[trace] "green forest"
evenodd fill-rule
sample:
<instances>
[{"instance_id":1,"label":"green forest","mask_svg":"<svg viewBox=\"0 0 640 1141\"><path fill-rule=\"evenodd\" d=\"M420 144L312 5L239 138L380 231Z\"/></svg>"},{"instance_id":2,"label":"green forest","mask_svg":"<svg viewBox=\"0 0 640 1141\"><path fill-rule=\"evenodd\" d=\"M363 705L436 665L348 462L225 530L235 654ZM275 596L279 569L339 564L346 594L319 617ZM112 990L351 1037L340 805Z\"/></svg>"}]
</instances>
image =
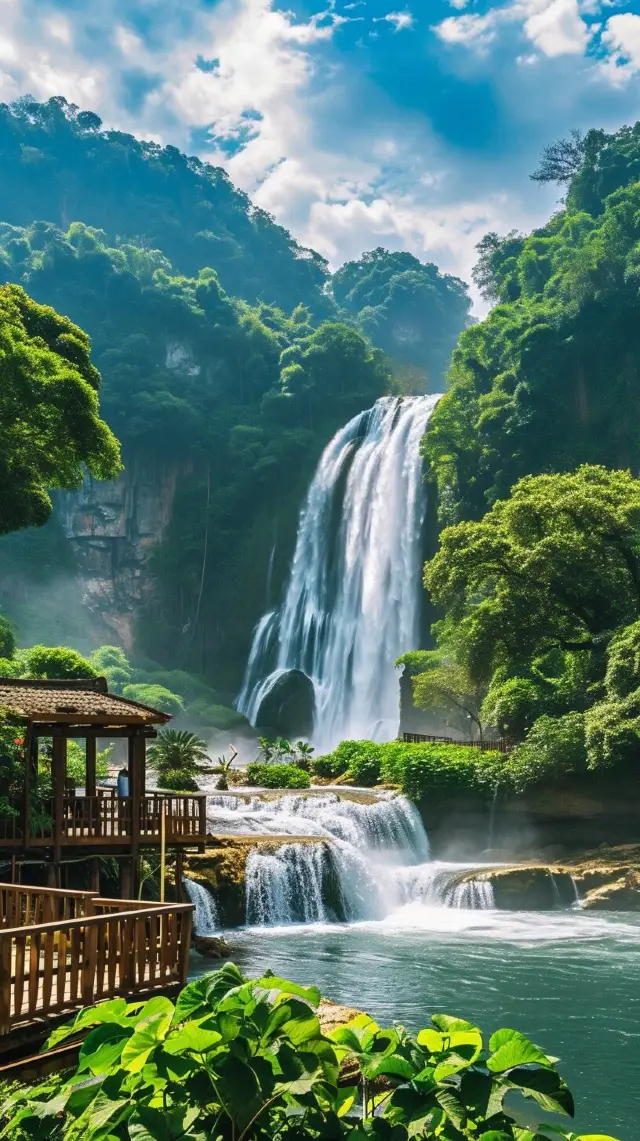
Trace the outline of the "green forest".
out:
<instances>
[{"instance_id":1,"label":"green forest","mask_svg":"<svg viewBox=\"0 0 640 1141\"><path fill-rule=\"evenodd\" d=\"M262 611L270 553L276 544L272 591L278 593L287 570L300 504L321 450L338 428L385 392L442 388L448 359L460 331L469 323L470 300L464 283L409 255L377 250L345 265L332 279L321 257L300 248L287 232L233 187L224 172L177 152L102 128L98 117L57 98L41 105L27 99L0 108L0 154L7 176L0 191L0 280L21 285L36 302L50 305L81 327L91 339L93 364L102 377L100 397L103 417L121 443L126 473L146 464L160 487L168 472L175 494L168 524L144 568L154 579L152 611L136 614L135 651L165 665L197 670L232 695L239 683L253 628ZM55 513L46 529L10 536L1 546L8 582L23 578L25 563L47 609L47 584L74 573L73 558ZM26 626L24 609L8 587L0 603ZM91 615L68 619L80 636ZM98 626L93 641L112 641L107 629ZM50 620L53 639L59 638L56 613Z\"/></svg>"}]
</instances>

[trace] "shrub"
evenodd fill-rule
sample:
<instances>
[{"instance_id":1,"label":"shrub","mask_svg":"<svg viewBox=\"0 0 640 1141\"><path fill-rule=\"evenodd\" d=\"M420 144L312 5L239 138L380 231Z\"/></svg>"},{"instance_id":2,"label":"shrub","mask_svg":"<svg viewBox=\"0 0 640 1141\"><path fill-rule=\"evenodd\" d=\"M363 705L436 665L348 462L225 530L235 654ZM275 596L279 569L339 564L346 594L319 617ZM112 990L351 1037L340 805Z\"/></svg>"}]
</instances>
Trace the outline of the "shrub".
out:
<instances>
[{"instance_id":1,"label":"shrub","mask_svg":"<svg viewBox=\"0 0 640 1141\"><path fill-rule=\"evenodd\" d=\"M27 650L24 654L28 675L34 678L53 679L72 679L93 678L99 676L96 670L90 662L73 649L68 647L49 647L42 645L36 645Z\"/></svg>"},{"instance_id":2,"label":"shrub","mask_svg":"<svg viewBox=\"0 0 640 1141\"><path fill-rule=\"evenodd\" d=\"M315 775L322 778L335 778L342 775L347 772L349 765L348 760L342 756L338 756L336 752L314 758L310 763L311 772Z\"/></svg>"},{"instance_id":3,"label":"shrub","mask_svg":"<svg viewBox=\"0 0 640 1141\"><path fill-rule=\"evenodd\" d=\"M342 741L334 752L323 759L326 765L335 765L337 772L349 772L350 777L355 783L365 787L372 787L380 780L380 766L383 746L378 743L367 741Z\"/></svg>"},{"instance_id":4,"label":"shrub","mask_svg":"<svg viewBox=\"0 0 640 1141\"><path fill-rule=\"evenodd\" d=\"M345 741L331 754L314 761L314 773L318 764L331 775L345 771L342 765L347 764L350 777L358 784L370 787L379 781L396 785L412 799L420 800L431 791L482 791L498 782L505 773L506 758L501 754L462 746L442 744L393 742L382 744L366 741Z\"/></svg>"},{"instance_id":5,"label":"shrub","mask_svg":"<svg viewBox=\"0 0 640 1141\"><path fill-rule=\"evenodd\" d=\"M211 700L205 697L201 697L189 703L186 708L187 715L203 725L210 726L223 730L228 730L248 726L247 719L239 712L231 708L216 704Z\"/></svg>"},{"instance_id":6,"label":"shrub","mask_svg":"<svg viewBox=\"0 0 640 1141\"><path fill-rule=\"evenodd\" d=\"M294 789L305 789L310 787L310 778L308 773L293 764L278 764L254 762L247 766L247 784L273 789L289 788Z\"/></svg>"},{"instance_id":7,"label":"shrub","mask_svg":"<svg viewBox=\"0 0 640 1141\"><path fill-rule=\"evenodd\" d=\"M164 729L159 733L156 741L149 751L149 761L155 772L159 786L176 790L187 791L198 789L198 777L211 774L212 769L205 742L192 733L184 730Z\"/></svg>"},{"instance_id":8,"label":"shrub","mask_svg":"<svg viewBox=\"0 0 640 1141\"><path fill-rule=\"evenodd\" d=\"M123 690L123 696L128 699L159 710L174 716L184 712L184 705L181 697L162 686L157 684L131 684L125 686Z\"/></svg>"},{"instance_id":9,"label":"shrub","mask_svg":"<svg viewBox=\"0 0 640 1141\"><path fill-rule=\"evenodd\" d=\"M53 1031L47 1044L50 1049L72 1035L83 1038L76 1070L48 1077L36 1087L18 1085L5 1090L0 1110L0 1128L6 1141L61 1141L82 1136L87 1141L143 1141L214 1139L218 1141L312 1141L323 1138L338 1141L469 1138L503 1141L548 1136L517 1125L504 1098L513 1090L547 1110L573 1117L573 1099L552 1058L515 1029L499 1029L486 1043L479 1027L447 1014L433 1015L430 1026L412 1035L402 1027L381 1028L365 1013L324 1034L317 1013L320 991L291 983L268 972L256 981L245 978L234 964L229 964L186 985L174 1004L161 994L141 1003L119 998L79 1012L74 1021ZM579 1141L578 1135L553 1126L553 1135ZM340 1083L341 1062L345 1062L350 1084Z\"/></svg>"},{"instance_id":10,"label":"shrub","mask_svg":"<svg viewBox=\"0 0 640 1141\"><path fill-rule=\"evenodd\" d=\"M558 779L571 773L585 770L587 759L585 739L585 717L583 713L573 712L561 717L553 717L546 715L539 717L530 730L525 740L514 749L508 760L509 781L517 792L532 784L547 779Z\"/></svg>"}]
</instances>

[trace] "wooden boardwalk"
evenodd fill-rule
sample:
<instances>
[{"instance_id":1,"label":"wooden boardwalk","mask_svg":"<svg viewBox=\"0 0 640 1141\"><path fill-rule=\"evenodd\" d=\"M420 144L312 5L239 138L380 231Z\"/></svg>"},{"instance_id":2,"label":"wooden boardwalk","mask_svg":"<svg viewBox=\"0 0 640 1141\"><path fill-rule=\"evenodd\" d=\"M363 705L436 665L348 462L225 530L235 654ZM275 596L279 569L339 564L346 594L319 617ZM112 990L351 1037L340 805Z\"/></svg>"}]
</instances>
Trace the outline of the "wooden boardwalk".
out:
<instances>
[{"instance_id":1,"label":"wooden boardwalk","mask_svg":"<svg viewBox=\"0 0 640 1141\"><path fill-rule=\"evenodd\" d=\"M140 902L102 899L89 892L73 892L0 884L0 1051L15 1029L105 999L163 990L186 982L193 909L191 904L158 905Z\"/></svg>"}]
</instances>

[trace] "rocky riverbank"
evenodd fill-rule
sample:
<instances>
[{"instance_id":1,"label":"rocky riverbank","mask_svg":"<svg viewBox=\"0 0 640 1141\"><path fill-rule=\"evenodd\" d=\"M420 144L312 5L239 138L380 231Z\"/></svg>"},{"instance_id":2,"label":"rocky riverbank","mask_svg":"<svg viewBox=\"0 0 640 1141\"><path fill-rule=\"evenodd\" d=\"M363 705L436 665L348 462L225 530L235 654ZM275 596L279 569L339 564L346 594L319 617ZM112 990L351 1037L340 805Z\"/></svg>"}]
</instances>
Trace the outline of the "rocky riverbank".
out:
<instances>
[{"instance_id":1,"label":"rocky riverbank","mask_svg":"<svg viewBox=\"0 0 640 1141\"><path fill-rule=\"evenodd\" d=\"M640 844L612 846L604 845L593 851L567 858L560 862L534 861L464 872L457 882L479 881L491 883L495 905L500 910L537 910L544 911L578 902L586 910L640 911Z\"/></svg>"}]
</instances>

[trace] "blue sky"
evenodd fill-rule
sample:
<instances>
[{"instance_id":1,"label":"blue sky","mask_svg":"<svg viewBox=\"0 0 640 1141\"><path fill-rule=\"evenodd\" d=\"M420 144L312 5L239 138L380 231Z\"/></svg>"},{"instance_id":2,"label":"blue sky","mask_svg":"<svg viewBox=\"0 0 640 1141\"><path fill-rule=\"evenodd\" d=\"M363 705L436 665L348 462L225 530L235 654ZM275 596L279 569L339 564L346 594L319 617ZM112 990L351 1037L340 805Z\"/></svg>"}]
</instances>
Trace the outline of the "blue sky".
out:
<instances>
[{"instance_id":1,"label":"blue sky","mask_svg":"<svg viewBox=\"0 0 640 1141\"><path fill-rule=\"evenodd\" d=\"M488 229L529 228L547 217L558 196L553 188L542 188L528 180L543 145L574 127L617 127L640 113L640 0L406 0L338 0L325 6L302 0L283 5L267 0L0 0L0 99L7 100L28 92L41 99L58 93L102 116L106 124L179 146L225 166L234 180L303 242L319 250L335 265L376 245L407 249L467 278L474 260L474 245Z\"/></svg>"}]
</instances>

